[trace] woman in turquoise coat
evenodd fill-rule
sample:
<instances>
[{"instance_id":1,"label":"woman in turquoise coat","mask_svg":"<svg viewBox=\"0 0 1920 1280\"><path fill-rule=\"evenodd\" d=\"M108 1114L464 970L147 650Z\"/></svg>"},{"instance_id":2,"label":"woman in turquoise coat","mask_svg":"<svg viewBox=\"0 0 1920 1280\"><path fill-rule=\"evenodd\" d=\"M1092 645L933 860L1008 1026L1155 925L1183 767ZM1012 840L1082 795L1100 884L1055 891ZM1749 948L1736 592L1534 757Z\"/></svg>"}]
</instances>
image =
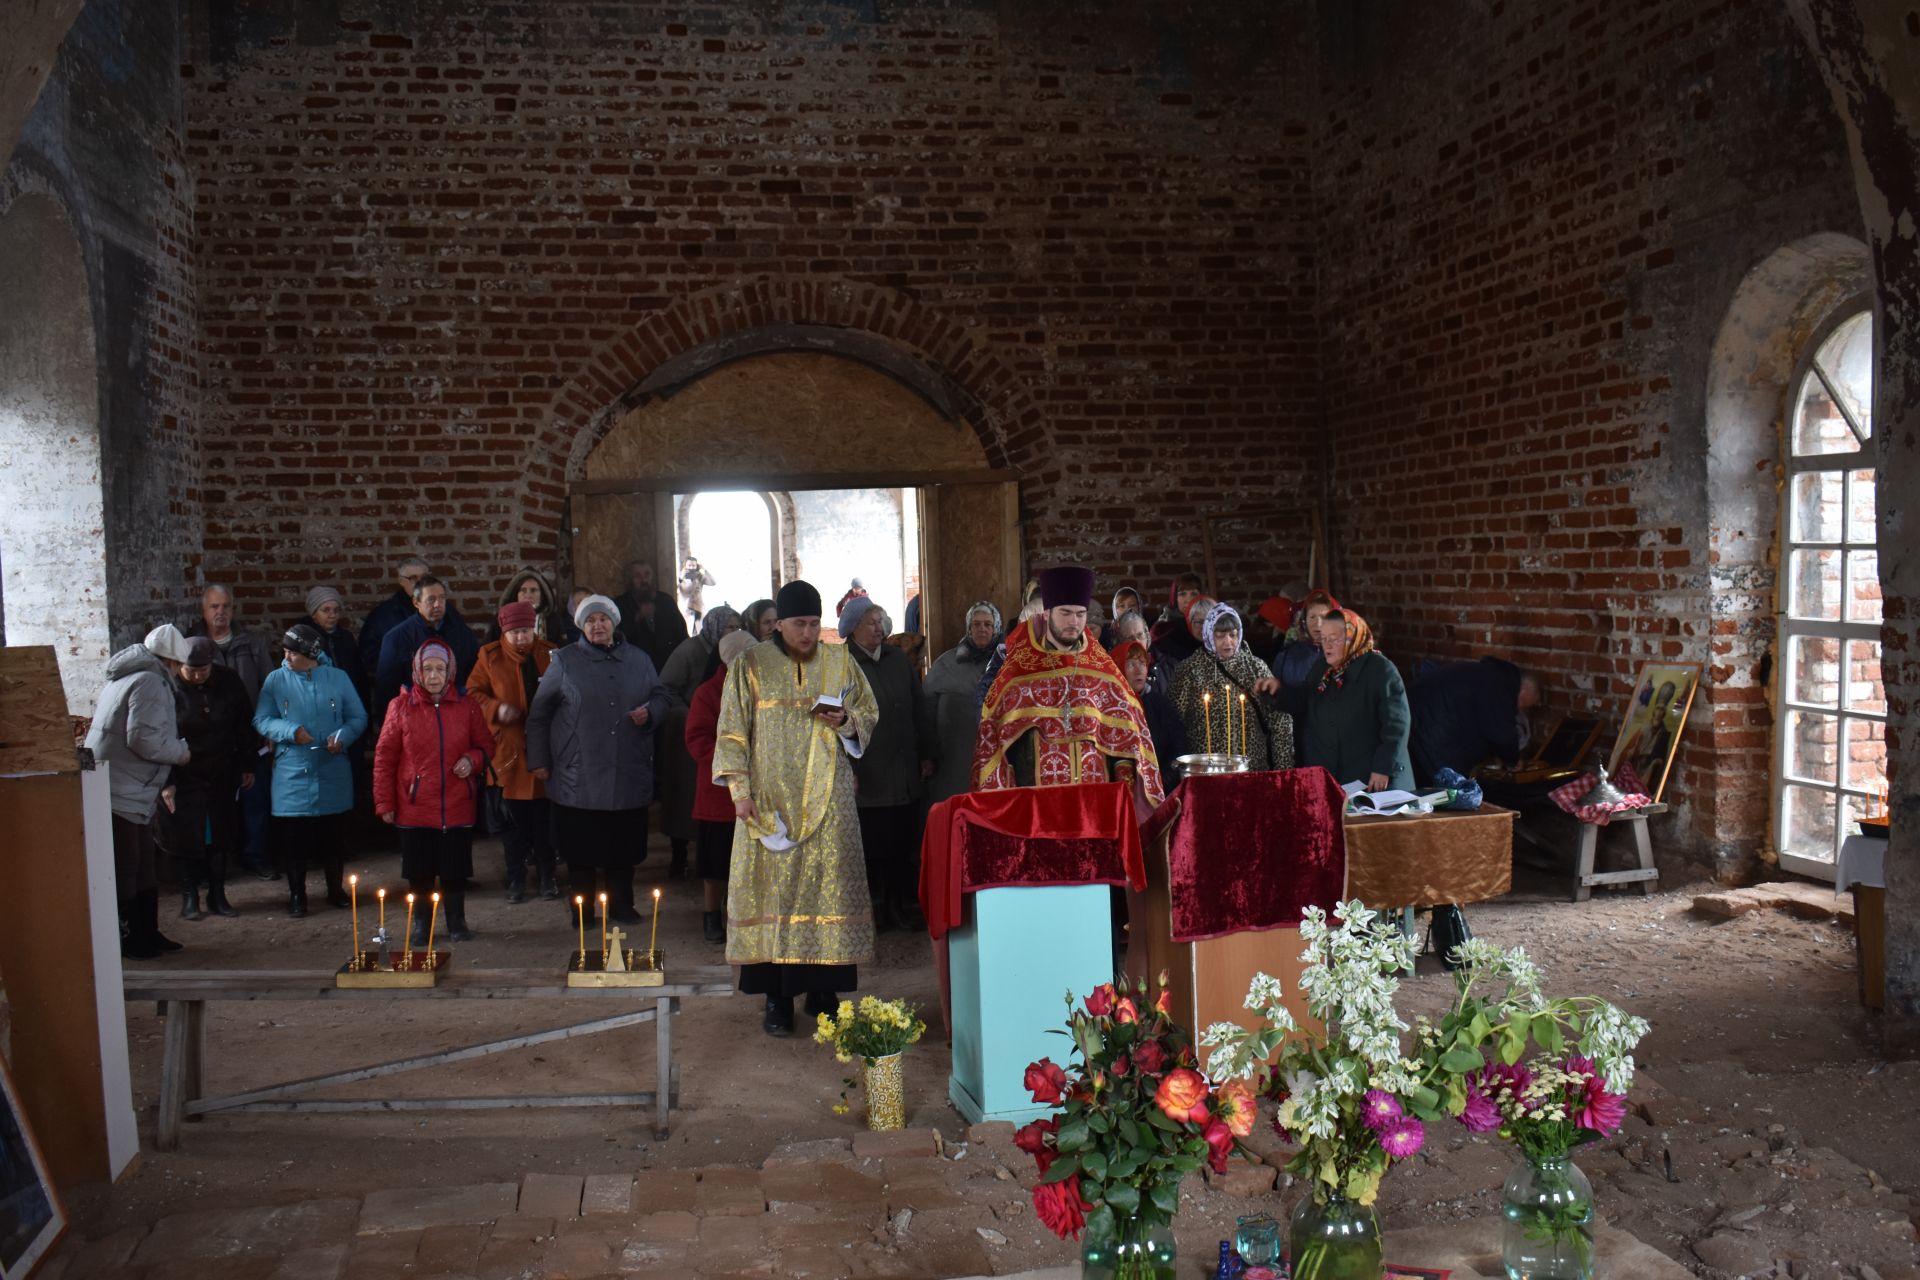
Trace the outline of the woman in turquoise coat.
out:
<instances>
[{"instance_id":1,"label":"woman in turquoise coat","mask_svg":"<svg viewBox=\"0 0 1920 1280\"><path fill-rule=\"evenodd\" d=\"M326 877L328 902L338 909L350 905L343 885L345 820L353 805L352 771L346 751L367 728L366 712L350 678L332 665L323 635L311 625L299 624L284 633L284 661L263 683L252 724L273 747L272 828L289 886L289 917L300 918L307 914L306 875L309 864L320 862Z\"/></svg>"},{"instance_id":2,"label":"woman in turquoise coat","mask_svg":"<svg viewBox=\"0 0 1920 1280\"><path fill-rule=\"evenodd\" d=\"M1327 613L1320 623L1321 657L1314 662L1306 681L1306 741L1299 764L1326 768L1342 786L1358 781L1370 792L1392 789L1413 790L1414 780L1408 749L1410 714L1404 683L1395 665L1375 649L1371 629L1357 613L1343 609Z\"/></svg>"}]
</instances>

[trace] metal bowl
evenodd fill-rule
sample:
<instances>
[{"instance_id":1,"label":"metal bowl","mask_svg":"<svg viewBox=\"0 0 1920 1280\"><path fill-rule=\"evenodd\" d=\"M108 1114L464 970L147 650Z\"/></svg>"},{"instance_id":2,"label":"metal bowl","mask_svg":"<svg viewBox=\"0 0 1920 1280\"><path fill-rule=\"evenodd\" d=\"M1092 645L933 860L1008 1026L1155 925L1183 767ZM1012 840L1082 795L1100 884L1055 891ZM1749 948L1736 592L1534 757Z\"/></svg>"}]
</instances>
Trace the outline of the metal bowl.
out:
<instances>
[{"instance_id":1,"label":"metal bowl","mask_svg":"<svg viewBox=\"0 0 1920 1280\"><path fill-rule=\"evenodd\" d=\"M1250 757L1243 755L1232 755L1221 753L1194 753L1177 757L1174 762L1182 777L1247 772L1250 768Z\"/></svg>"}]
</instances>

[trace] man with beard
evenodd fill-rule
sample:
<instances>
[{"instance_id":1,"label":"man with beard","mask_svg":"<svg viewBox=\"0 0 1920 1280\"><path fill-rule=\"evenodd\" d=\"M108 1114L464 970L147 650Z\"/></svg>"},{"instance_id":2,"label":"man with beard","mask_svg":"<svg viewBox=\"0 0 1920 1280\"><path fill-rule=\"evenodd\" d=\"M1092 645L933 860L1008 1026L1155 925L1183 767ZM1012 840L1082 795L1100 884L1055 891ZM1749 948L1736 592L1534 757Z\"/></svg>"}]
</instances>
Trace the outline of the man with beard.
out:
<instances>
[{"instance_id":1,"label":"man with beard","mask_svg":"<svg viewBox=\"0 0 1920 1280\"><path fill-rule=\"evenodd\" d=\"M1043 571L1038 579L1042 611L1008 633L1005 657L984 704L974 758L974 780L978 790L1122 781L1130 784L1137 803L1154 808L1164 798L1158 762L1144 715L1125 678L1086 629L1095 577L1090 570L1068 566Z\"/></svg>"},{"instance_id":2,"label":"man with beard","mask_svg":"<svg viewBox=\"0 0 1920 1280\"><path fill-rule=\"evenodd\" d=\"M873 959L874 924L865 871L851 760L865 752L878 719L877 706L869 685L845 645L819 645L822 599L813 585L796 580L779 591L775 637L743 653L727 670L718 721L711 777L729 790L736 818L727 903L727 963L741 966L739 990L766 996L763 1029L771 1036L790 1036L794 1027L794 996L803 995L808 1018L837 1009L838 993L857 986L857 965Z\"/></svg>"}]
</instances>

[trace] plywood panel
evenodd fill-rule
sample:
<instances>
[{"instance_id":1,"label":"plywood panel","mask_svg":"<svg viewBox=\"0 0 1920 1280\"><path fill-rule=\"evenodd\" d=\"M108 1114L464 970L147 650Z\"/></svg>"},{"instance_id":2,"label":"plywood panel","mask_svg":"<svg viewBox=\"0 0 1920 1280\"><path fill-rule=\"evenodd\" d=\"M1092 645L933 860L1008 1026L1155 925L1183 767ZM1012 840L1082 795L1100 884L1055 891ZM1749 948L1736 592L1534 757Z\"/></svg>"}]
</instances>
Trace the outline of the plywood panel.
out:
<instances>
[{"instance_id":1,"label":"plywood panel","mask_svg":"<svg viewBox=\"0 0 1920 1280\"><path fill-rule=\"evenodd\" d=\"M663 571L672 549L658 547L656 507L670 507L670 495L645 492L575 495L572 499L574 538L573 580L576 587L585 587L612 597L628 589L624 566L631 559L650 559L655 565L655 582L671 582L672 574Z\"/></svg>"},{"instance_id":2,"label":"plywood panel","mask_svg":"<svg viewBox=\"0 0 1920 1280\"><path fill-rule=\"evenodd\" d=\"M979 438L967 423L950 420L896 379L857 361L826 354L778 352L724 365L668 397L651 400L626 414L594 448L584 466L587 481L750 474L771 479L786 475L914 473L983 469L989 465Z\"/></svg>"},{"instance_id":3,"label":"plywood panel","mask_svg":"<svg viewBox=\"0 0 1920 1280\"><path fill-rule=\"evenodd\" d=\"M13 833L7 853L9 892L0 895L0 963L12 1011L11 1068L56 1184L63 1188L111 1179L107 1120L101 1089L103 1069L94 968L89 952L91 925L81 773L73 772L0 780L0 798Z\"/></svg>"},{"instance_id":4,"label":"plywood panel","mask_svg":"<svg viewBox=\"0 0 1920 1280\"><path fill-rule=\"evenodd\" d=\"M0 775L55 772L78 772L73 726L54 648L37 646L0 647Z\"/></svg>"},{"instance_id":5,"label":"plywood panel","mask_svg":"<svg viewBox=\"0 0 1920 1280\"><path fill-rule=\"evenodd\" d=\"M927 567L922 616L930 653L936 655L958 643L964 626L963 610L979 599L991 600L999 606L1010 624L1022 584L1021 530L1018 521L1018 487L1016 482L933 485L921 490L924 549Z\"/></svg>"}]
</instances>

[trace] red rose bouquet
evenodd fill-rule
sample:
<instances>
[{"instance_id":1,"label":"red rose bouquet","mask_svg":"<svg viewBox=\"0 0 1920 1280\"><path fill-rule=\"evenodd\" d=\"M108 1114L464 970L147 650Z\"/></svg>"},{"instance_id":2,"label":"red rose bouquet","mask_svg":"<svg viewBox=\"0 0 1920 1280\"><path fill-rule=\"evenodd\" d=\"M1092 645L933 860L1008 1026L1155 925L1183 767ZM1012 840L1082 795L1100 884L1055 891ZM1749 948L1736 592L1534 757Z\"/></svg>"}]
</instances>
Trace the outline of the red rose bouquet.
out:
<instances>
[{"instance_id":1,"label":"red rose bouquet","mask_svg":"<svg viewBox=\"0 0 1920 1280\"><path fill-rule=\"evenodd\" d=\"M1255 1099L1244 1081L1230 1081L1216 1088L1201 1074L1190 1037L1167 1016L1171 1004L1163 973L1150 998L1147 985L1103 984L1071 1011L1066 1031L1080 1062L1065 1068L1045 1058L1028 1066L1024 1080L1036 1103L1060 1108L1055 1116L1033 1122L1016 1132L1016 1143L1035 1158L1042 1178L1032 1193L1036 1215L1061 1237L1086 1235L1086 1274L1143 1280L1172 1275L1171 1220L1177 1209L1180 1180L1206 1164L1220 1173L1255 1121Z\"/></svg>"}]
</instances>

